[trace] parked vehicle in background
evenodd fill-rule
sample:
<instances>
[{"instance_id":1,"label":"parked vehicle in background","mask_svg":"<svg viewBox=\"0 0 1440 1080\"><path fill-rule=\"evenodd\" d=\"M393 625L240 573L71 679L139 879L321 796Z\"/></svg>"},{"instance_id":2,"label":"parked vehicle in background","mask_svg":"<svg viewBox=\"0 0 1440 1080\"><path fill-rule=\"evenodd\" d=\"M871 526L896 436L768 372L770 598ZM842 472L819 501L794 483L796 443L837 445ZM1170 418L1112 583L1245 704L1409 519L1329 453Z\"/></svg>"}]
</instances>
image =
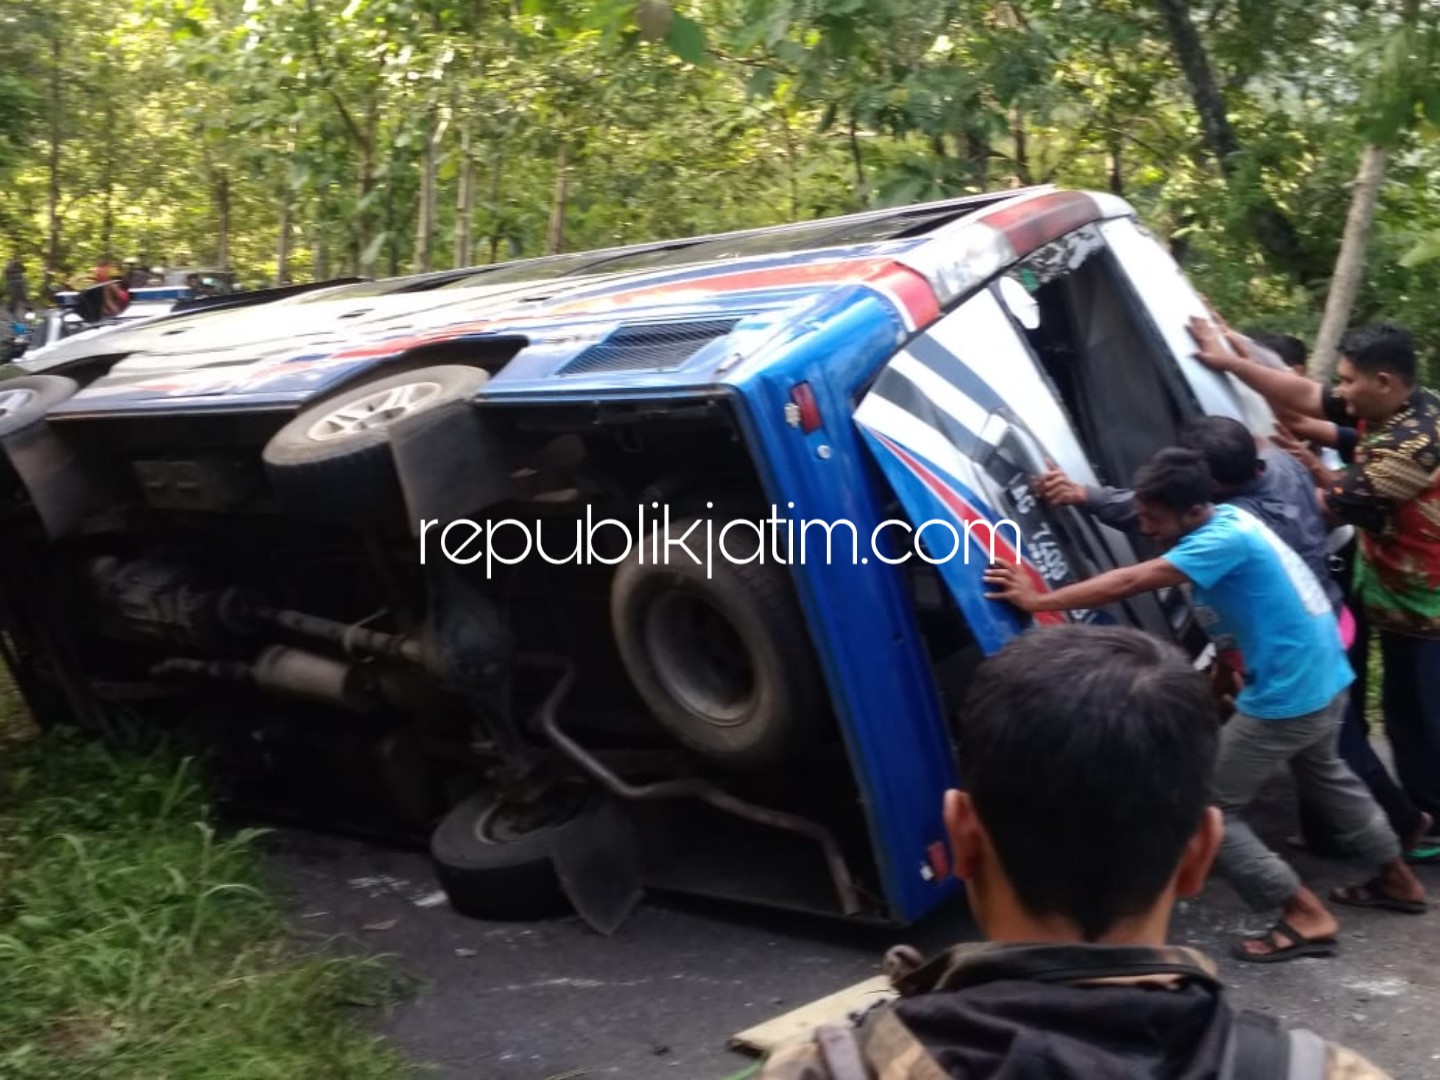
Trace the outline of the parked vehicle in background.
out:
<instances>
[{"instance_id":1,"label":"parked vehicle in background","mask_svg":"<svg viewBox=\"0 0 1440 1080\"><path fill-rule=\"evenodd\" d=\"M63 373L83 380L83 371L94 368L93 357L110 355L94 343L96 337L117 329L174 315L263 303L317 289L359 281L353 278L259 290L235 289L233 276L204 272L198 292L193 271L175 271L167 275L154 275L161 284L127 288L120 294L111 289L112 303L82 313L82 297L95 294L100 285L57 295L63 305L35 314L25 342L9 358L31 373ZM170 277L178 277L180 284L163 284Z\"/></svg>"},{"instance_id":2,"label":"parked vehicle in background","mask_svg":"<svg viewBox=\"0 0 1440 1080\"><path fill-rule=\"evenodd\" d=\"M1051 460L1079 482L1120 484L1197 414L1234 415L1264 433L1272 418L1254 394L1192 360L1186 320L1207 310L1168 255L1118 197L1039 187L785 226L303 291L146 322L59 344L57 375L12 379L0 441L13 473L0 534L0 613L8 662L37 716L110 736L148 725L207 746L237 800L277 815L427 841L453 906L472 915L532 917L572 905L601 930L615 927L646 886L880 922L912 921L952 895L939 812L942 792L957 781L946 719L977 662L1027 625L1013 608L984 599L987 559L1017 555L1046 589L1150 555L1145 543L1034 498L1027 482ZM1185 595L1177 590L1062 618L1122 621L1204 649ZM728 561L710 539L733 520L776 524L731 532Z\"/></svg>"},{"instance_id":3,"label":"parked vehicle in background","mask_svg":"<svg viewBox=\"0 0 1440 1080\"><path fill-rule=\"evenodd\" d=\"M26 355L31 363L43 362L44 355L41 350L73 335L125 324L169 313L176 306L173 299L142 298L129 302L122 311L87 321L74 310L74 303L79 294L66 294L67 305L42 310L32 315L26 348L18 352L14 358Z\"/></svg>"}]
</instances>

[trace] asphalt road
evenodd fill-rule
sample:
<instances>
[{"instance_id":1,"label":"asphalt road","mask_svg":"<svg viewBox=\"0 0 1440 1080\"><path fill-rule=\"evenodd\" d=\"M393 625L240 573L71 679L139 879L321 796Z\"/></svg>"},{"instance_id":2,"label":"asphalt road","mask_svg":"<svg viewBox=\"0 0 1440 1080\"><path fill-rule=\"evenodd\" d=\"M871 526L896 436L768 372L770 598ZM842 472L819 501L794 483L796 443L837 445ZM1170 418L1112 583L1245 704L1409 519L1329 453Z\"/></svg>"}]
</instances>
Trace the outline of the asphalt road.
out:
<instances>
[{"instance_id":1,"label":"asphalt road","mask_svg":"<svg viewBox=\"0 0 1440 1080\"><path fill-rule=\"evenodd\" d=\"M492 1080L575 1080L595 1078L720 1080L744 1068L750 1059L726 1048L727 1038L739 1030L878 973L883 949L903 939L925 951L977 936L962 903L904 932L888 933L705 903L650 901L613 938L600 937L574 918L523 924L483 923L458 916L442 901L425 856L326 836L282 831L273 863L278 879L292 894L295 926L307 934L334 935L393 957L393 967L416 979L414 996L376 1017L373 1025L440 1077ZM1226 885L1213 881L1197 900L1182 904L1171 937L1213 955L1238 1000L1351 1046L1400 1079L1440 1077L1440 908L1419 917L1341 908L1342 954L1263 966L1231 960L1226 949L1238 934L1263 931L1268 921L1246 911ZM1284 781L1268 792L1254 819L1273 844L1294 826ZM1358 880L1364 868L1296 856L1293 861L1313 887ZM1422 877L1440 902L1440 868L1420 868Z\"/></svg>"}]
</instances>

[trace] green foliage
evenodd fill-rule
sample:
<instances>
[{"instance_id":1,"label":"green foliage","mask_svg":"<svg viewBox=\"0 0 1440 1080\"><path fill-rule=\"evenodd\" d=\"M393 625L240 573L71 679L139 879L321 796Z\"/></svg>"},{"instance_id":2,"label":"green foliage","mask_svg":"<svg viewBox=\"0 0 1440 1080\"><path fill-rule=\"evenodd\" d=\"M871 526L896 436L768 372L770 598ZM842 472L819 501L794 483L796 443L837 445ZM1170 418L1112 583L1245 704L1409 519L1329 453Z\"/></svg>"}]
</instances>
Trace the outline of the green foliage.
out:
<instances>
[{"instance_id":1,"label":"green foliage","mask_svg":"<svg viewBox=\"0 0 1440 1080\"><path fill-rule=\"evenodd\" d=\"M4 787L0 810L0 1076L45 1078L90 1076L199 1078L396 1077L409 1071L393 1051L352 1024L353 1007L380 1004L395 992L394 979L373 961L300 945L286 937L280 913L266 888L254 832L221 836L210 823L201 786L189 762L114 755L92 742L56 733L7 741L0 750Z\"/></svg>"},{"instance_id":2,"label":"green foliage","mask_svg":"<svg viewBox=\"0 0 1440 1080\"><path fill-rule=\"evenodd\" d=\"M1394 146L1402 134L1412 130L1423 120L1440 125L1440 15L1429 9L1413 21L1406 19L1359 50L1360 61L1376 73L1366 82L1358 108L1357 125L1371 143L1389 148Z\"/></svg>"},{"instance_id":3,"label":"green foliage","mask_svg":"<svg viewBox=\"0 0 1440 1080\"><path fill-rule=\"evenodd\" d=\"M288 280L475 262L756 225L1037 182L1113 190L1129 199L1229 317L1314 330L1341 235L1356 161L1366 141L1382 140L1393 156L1357 316L1409 318L1423 341L1440 338L1440 311L1430 304L1440 211L1428 191L1437 151L1427 142L1440 111L1440 12L1412 1L1198 0L1186 5L1238 148L1222 172L1160 6L1111 0L596 0L122 0L102 8L75 0L0 0L0 230L36 270L48 256L62 281L104 254L170 264L226 258L253 285L278 277L283 219ZM1256 236L1259 218L1292 231L1296 257L1282 259ZM51 151L58 141L56 251L49 252Z\"/></svg>"}]
</instances>

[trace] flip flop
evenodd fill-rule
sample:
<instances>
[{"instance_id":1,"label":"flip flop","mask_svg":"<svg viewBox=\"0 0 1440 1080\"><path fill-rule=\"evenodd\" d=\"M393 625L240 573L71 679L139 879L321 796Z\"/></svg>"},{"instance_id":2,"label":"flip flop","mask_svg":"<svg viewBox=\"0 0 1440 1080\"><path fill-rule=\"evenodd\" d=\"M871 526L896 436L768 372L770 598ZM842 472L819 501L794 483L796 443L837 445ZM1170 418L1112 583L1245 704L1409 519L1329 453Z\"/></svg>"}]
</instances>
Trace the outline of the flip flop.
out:
<instances>
[{"instance_id":1,"label":"flip flop","mask_svg":"<svg viewBox=\"0 0 1440 1080\"><path fill-rule=\"evenodd\" d=\"M1231 954L1241 961L1256 963L1275 963L1308 956L1331 956L1338 950L1338 940L1333 934L1309 939L1298 932L1284 919L1280 919L1264 934L1238 942L1232 947ZM1244 947L1246 941L1259 941L1268 945L1270 951L1262 953L1249 952ZM1292 944L1281 947L1274 939L1277 934L1284 935Z\"/></svg>"},{"instance_id":2,"label":"flip flop","mask_svg":"<svg viewBox=\"0 0 1440 1080\"><path fill-rule=\"evenodd\" d=\"M1361 884L1350 886L1338 886L1331 890L1330 899L1335 903L1364 908L1378 908L1410 914L1422 914L1428 910L1428 902L1421 900L1406 900L1383 892L1381 878L1375 878Z\"/></svg>"}]
</instances>

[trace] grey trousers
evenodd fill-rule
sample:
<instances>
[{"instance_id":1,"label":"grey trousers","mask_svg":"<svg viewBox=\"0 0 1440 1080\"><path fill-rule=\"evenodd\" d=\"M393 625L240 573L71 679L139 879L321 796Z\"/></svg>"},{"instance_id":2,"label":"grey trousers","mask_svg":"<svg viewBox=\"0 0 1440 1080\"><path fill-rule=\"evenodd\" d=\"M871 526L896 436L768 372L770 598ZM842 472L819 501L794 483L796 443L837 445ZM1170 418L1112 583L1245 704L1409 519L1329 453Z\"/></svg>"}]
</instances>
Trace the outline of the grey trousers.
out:
<instances>
[{"instance_id":1,"label":"grey trousers","mask_svg":"<svg viewBox=\"0 0 1440 1080\"><path fill-rule=\"evenodd\" d=\"M1349 695L1348 689L1317 712L1284 720L1261 720L1236 712L1222 729L1219 759L1212 784L1214 804L1224 813L1224 835L1215 868L1253 908L1260 910L1280 906L1298 890L1302 883L1292 867L1264 845L1240 815L1275 771L1289 763L1295 777L1300 797L1330 826L1339 845L1375 867L1401 856L1399 841L1370 792L1338 755L1337 742Z\"/></svg>"}]
</instances>

